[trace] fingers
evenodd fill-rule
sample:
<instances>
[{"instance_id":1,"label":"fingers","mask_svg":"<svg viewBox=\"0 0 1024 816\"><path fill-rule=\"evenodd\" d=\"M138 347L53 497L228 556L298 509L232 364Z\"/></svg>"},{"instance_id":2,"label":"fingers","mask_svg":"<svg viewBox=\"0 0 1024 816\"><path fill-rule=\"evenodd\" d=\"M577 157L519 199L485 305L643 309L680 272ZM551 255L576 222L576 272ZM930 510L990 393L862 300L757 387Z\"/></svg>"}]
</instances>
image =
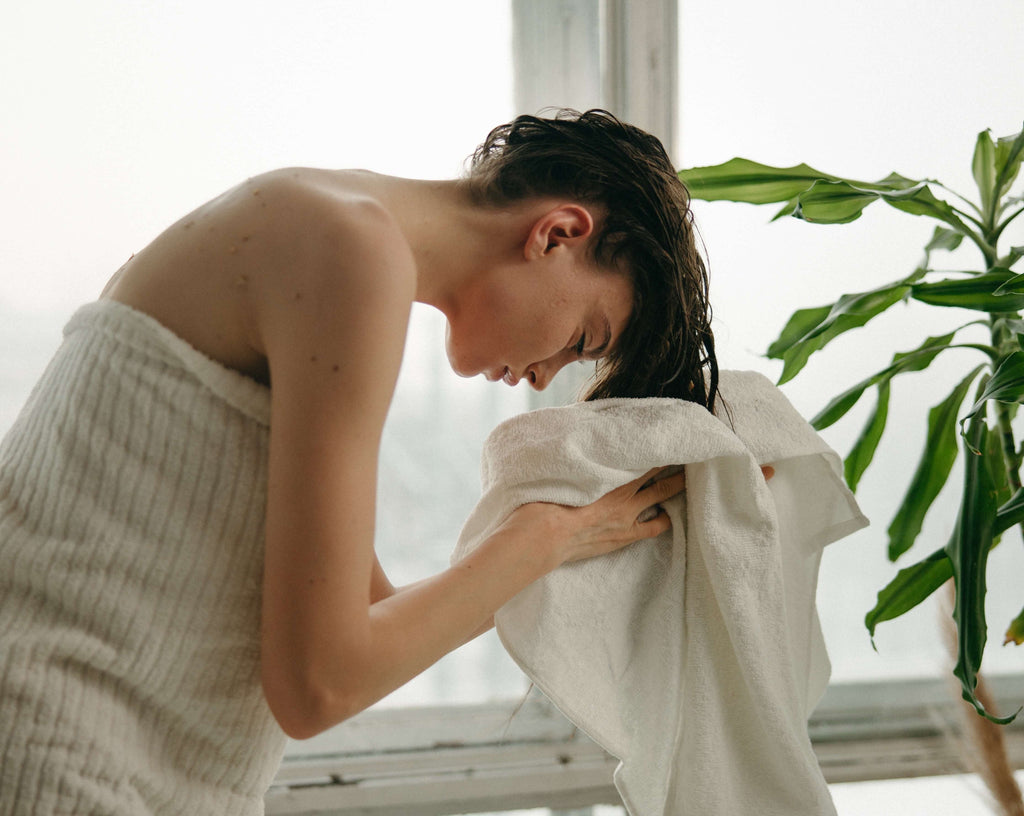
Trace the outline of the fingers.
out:
<instances>
[{"instance_id":1,"label":"fingers","mask_svg":"<svg viewBox=\"0 0 1024 816\"><path fill-rule=\"evenodd\" d=\"M668 498L679 493L685 486L685 473L682 469L677 473L666 476L661 476L673 466L661 466L653 468L624 487L631 488L635 491L634 495L647 494L651 491L657 492L663 491L663 498ZM772 479L776 472L773 466L766 464L759 467L766 481Z\"/></svg>"},{"instance_id":2,"label":"fingers","mask_svg":"<svg viewBox=\"0 0 1024 816\"><path fill-rule=\"evenodd\" d=\"M638 519L635 525L635 536L636 540L654 538L671 529L672 524L670 519L666 512L662 509L658 508L657 513L648 519L642 521Z\"/></svg>"},{"instance_id":3,"label":"fingers","mask_svg":"<svg viewBox=\"0 0 1024 816\"><path fill-rule=\"evenodd\" d=\"M637 517L645 524L651 516L652 509L659 510L661 503L681 493L686 487L685 471L681 468L675 472L669 472L674 466L662 466L653 468L619 489L637 509ZM761 465L760 469L766 482L775 476L775 469L770 465Z\"/></svg>"}]
</instances>

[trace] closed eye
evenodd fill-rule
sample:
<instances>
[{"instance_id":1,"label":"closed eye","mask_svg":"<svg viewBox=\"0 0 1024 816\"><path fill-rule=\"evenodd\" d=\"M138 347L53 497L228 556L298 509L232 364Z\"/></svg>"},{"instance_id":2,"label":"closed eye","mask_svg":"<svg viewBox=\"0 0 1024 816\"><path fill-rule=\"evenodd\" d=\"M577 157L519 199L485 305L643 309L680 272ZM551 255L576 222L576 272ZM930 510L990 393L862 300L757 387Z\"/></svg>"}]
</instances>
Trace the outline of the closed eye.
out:
<instances>
[{"instance_id":1,"label":"closed eye","mask_svg":"<svg viewBox=\"0 0 1024 816\"><path fill-rule=\"evenodd\" d=\"M604 320L604 328L602 341L599 346L589 351L586 350L586 344L587 338L585 332L577 343L573 348L579 362L586 360L598 360L602 358L609 348L611 341L611 327L606 317Z\"/></svg>"},{"instance_id":2,"label":"closed eye","mask_svg":"<svg viewBox=\"0 0 1024 816\"><path fill-rule=\"evenodd\" d=\"M587 338L585 333L583 333L580 339L575 346L574 350L579 361L582 362L585 352Z\"/></svg>"}]
</instances>

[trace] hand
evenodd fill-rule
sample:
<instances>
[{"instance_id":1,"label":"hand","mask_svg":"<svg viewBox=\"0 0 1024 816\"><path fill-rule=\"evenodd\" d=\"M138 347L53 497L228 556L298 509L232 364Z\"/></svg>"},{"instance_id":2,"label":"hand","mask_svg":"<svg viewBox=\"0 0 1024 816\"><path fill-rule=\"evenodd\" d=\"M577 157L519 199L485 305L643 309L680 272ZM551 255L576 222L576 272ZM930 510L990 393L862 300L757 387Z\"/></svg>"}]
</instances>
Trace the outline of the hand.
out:
<instances>
[{"instance_id":1,"label":"hand","mask_svg":"<svg viewBox=\"0 0 1024 816\"><path fill-rule=\"evenodd\" d=\"M611 491L590 505L575 507L539 502L524 505L516 509L500 527L500 531L521 534L529 540L548 542L551 546L552 568L562 563L592 557L614 551L638 540L657 536L670 528L671 522L659 505L682 491L685 485L684 471L659 478L667 469L662 467L653 469L640 477Z\"/></svg>"},{"instance_id":2,"label":"hand","mask_svg":"<svg viewBox=\"0 0 1024 816\"><path fill-rule=\"evenodd\" d=\"M522 505L509 516L499 529L505 531L516 530L552 543L555 548L555 565L602 555L616 550L642 539L653 538L670 529L671 521L660 505L680 493L685 487L685 474L682 470L667 476L668 467L658 467L611 491L590 505L575 507L539 502ZM766 465L760 467L766 481L775 475L774 467Z\"/></svg>"}]
</instances>

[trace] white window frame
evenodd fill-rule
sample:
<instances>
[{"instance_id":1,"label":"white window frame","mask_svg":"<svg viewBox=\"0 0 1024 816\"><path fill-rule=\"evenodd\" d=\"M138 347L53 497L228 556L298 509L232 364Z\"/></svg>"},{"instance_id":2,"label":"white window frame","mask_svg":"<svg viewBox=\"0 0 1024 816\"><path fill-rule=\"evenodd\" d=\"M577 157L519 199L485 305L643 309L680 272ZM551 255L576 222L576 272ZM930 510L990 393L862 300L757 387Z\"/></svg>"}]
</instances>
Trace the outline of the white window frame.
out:
<instances>
[{"instance_id":1,"label":"white window frame","mask_svg":"<svg viewBox=\"0 0 1024 816\"><path fill-rule=\"evenodd\" d=\"M621 803L611 779L617 762L564 718L549 702L537 696L523 703L367 711L340 726L346 751L320 755L313 740L306 756L288 756L266 798L267 816L436 816L472 812L496 812L542 807L558 812ZM964 705L944 680L906 680L832 685L809 723L810 737L828 783L943 775L968 772L964 758L970 752L958 743ZM988 681L994 694L1009 707L1024 705L1024 691L1018 677L997 677ZM1024 767L1024 717L1003 730L1011 767Z\"/></svg>"},{"instance_id":2,"label":"white window frame","mask_svg":"<svg viewBox=\"0 0 1024 816\"><path fill-rule=\"evenodd\" d=\"M677 152L678 116L678 0L512 0L513 20L514 93L516 112L536 114L551 108L572 108L580 111L600 107L660 138L673 162ZM592 369L592 364L563 371L544 392L531 394L530 406L534 408L565 404L575 399Z\"/></svg>"}]
</instances>

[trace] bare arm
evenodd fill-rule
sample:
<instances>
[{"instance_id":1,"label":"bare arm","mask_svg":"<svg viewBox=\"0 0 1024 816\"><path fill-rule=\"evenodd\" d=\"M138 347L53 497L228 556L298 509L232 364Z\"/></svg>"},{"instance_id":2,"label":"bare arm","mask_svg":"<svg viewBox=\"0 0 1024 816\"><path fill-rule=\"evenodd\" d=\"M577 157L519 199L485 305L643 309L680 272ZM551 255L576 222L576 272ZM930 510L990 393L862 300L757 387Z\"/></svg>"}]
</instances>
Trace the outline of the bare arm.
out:
<instances>
[{"instance_id":1,"label":"bare arm","mask_svg":"<svg viewBox=\"0 0 1024 816\"><path fill-rule=\"evenodd\" d=\"M643 478L582 509L538 504L522 506L470 556L442 573L396 592L384 576L373 550L377 458L381 432L399 368L415 282L411 254L386 214L371 204L342 202L264 183L262 197L274 210L276 227L301 239L292 243L282 238L280 256L268 247L263 275L252 283L257 343L269 361L272 399L261 649L263 687L270 707L286 732L297 739L312 736L372 704L490 625L494 612L522 588L567 560L601 554L668 529L664 513L641 525L635 521L640 512L682 489L681 475L643 489Z\"/></svg>"}]
</instances>

